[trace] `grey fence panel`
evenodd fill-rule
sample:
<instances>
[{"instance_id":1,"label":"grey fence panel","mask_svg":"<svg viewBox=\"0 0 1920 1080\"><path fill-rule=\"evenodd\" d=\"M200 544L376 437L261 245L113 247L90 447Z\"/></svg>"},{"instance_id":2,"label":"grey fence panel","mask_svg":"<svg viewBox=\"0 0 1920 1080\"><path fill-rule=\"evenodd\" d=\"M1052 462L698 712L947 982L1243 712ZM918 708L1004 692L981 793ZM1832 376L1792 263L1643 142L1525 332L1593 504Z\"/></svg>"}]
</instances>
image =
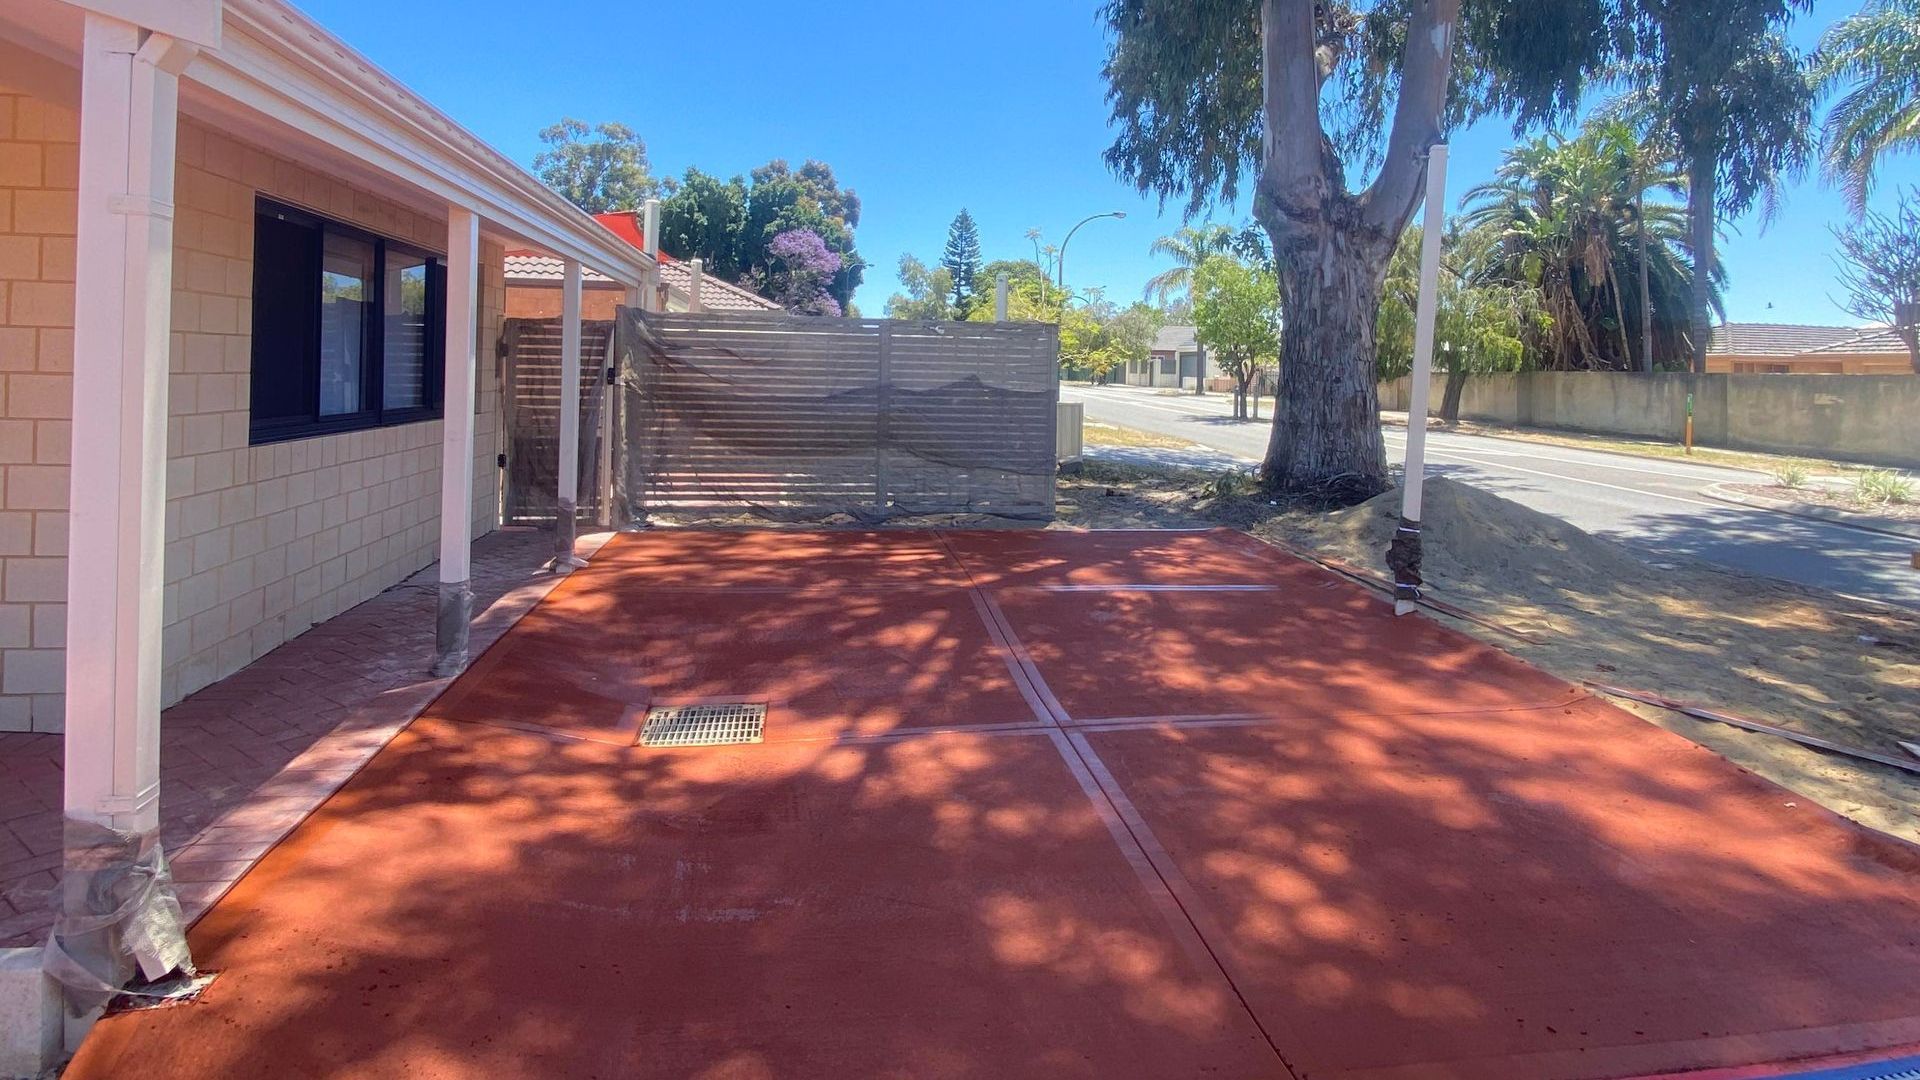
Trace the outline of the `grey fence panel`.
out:
<instances>
[{"instance_id":1,"label":"grey fence panel","mask_svg":"<svg viewBox=\"0 0 1920 1080\"><path fill-rule=\"evenodd\" d=\"M502 337L506 358L503 414L507 429L507 461L503 519L506 524L547 524L557 517L557 492L561 366L561 325L559 319L512 318L504 321ZM584 321L581 348L581 441L578 509L585 514L597 509L599 495L598 464L599 412L606 398L604 374L615 324L610 321Z\"/></svg>"},{"instance_id":2,"label":"grey fence panel","mask_svg":"<svg viewBox=\"0 0 1920 1080\"><path fill-rule=\"evenodd\" d=\"M871 522L912 515L985 514L1030 520L1052 518L1056 329L1044 324L932 323L747 314L623 314L618 347L625 394L624 465L615 470L635 517L648 510L692 515L733 512L799 520L843 514Z\"/></svg>"}]
</instances>

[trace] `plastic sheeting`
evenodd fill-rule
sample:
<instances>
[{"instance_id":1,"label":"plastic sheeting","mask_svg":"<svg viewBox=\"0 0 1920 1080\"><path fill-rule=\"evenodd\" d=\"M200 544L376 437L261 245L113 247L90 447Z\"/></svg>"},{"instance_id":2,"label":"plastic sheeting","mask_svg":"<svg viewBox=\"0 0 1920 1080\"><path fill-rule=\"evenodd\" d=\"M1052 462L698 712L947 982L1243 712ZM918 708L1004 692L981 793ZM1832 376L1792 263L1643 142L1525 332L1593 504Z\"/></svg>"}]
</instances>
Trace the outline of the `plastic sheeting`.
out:
<instances>
[{"instance_id":1,"label":"plastic sheeting","mask_svg":"<svg viewBox=\"0 0 1920 1080\"><path fill-rule=\"evenodd\" d=\"M62 985L70 1010L77 1016L108 1003L137 973L152 982L174 973L195 973L185 937L183 915L156 832L128 832L70 818L64 822L65 866L59 893L61 906L44 952L44 971Z\"/></svg>"},{"instance_id":2,"label":"plastic sheeting","mask_svg":"<svg viewBox=\"0 0 1920 1080\"><path fill-rule=\"evenodd\" d=\"M616 516L624 523L643 523L652 514L696 519L740 515L794 521L846 518L869 523L919 516L984 516L1039 522L1053 518L1058 336L1051 324L928 322L812 318L763 314L660 314L621 309L615 337L617 367Z\"/></svg>"}]
</instances>

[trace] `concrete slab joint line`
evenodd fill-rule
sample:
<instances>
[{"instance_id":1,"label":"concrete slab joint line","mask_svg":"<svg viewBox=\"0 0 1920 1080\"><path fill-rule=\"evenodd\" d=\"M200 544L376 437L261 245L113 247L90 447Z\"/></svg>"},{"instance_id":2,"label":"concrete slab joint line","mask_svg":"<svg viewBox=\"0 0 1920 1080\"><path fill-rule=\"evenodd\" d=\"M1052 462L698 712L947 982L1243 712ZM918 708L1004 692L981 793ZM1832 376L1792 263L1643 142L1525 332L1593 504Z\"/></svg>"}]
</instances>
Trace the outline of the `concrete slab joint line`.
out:
<instances>
[{"instance_id":1,"label":"concrete slab joint line","mask_svg":"<svg viewBox=\"0 0 1920 1080\"><path fill-rule=\"evenodd\" d=\"M476 627L473 667L207 915L194 940L227 989L197 1007L108 1019L83 1049L71 1077L265 1075L301 1054L468 1076L512 1073L692 1076L728 1060L784 1075L1225 1076L1539 1080L1723 1070L1719 1080L1791 1073L1779 1063L1920 1041L1917 854L1865 833L1678 737L1430 619L1393 620L1373 593L1314 566L1220 536L1114 535L668 531L618 538L588 574L540 578L545 603L492 647ZM769 701L759 744L641 751L638 717L650 708ZM436 920L419 948L382 946L415 882L464 882L459 916ZM520 1016L565 1015L606 1039L558 1041ZM418 1009L454 1016L456 1041L410 1042ZM735 1002L730 1025L703 1023L747 971L773 989ZM1143 640L1191 644L1176 665L1130 664ZM1139 592L1048 588L1103 582L1193 587ZM1266 579L1294 600L1208 586ZM698 594L672 588L691 572L716 586ZM747 1061L736 1034L760 1031Z\"/></svg>"},{"instance_id":2,"label":"concrete slab joint line","mask_svg":"<svg viewBox=\"0 0 1920 1080\"><path fill-rule=\"evenodd\" d=\"M993 640L1008 656L1008 664L1039 719L1050 726L1049 740L1073 774L1184 949L1197 964L1219 971L1242 1009L1290 1077L1298 1078L1287 1058L1241 990L1231 971L1209 942L1209 933L1169 880L1169 873L1178 874L1162 851L1156 860L1157 841L1143 842L1144 823L1083 736L1062 729L1073 720L1032 659L1004 611L968 571L971 593ZM942 545L964 569L965 562L942 535Z\"/></svg>"}]
</instances>

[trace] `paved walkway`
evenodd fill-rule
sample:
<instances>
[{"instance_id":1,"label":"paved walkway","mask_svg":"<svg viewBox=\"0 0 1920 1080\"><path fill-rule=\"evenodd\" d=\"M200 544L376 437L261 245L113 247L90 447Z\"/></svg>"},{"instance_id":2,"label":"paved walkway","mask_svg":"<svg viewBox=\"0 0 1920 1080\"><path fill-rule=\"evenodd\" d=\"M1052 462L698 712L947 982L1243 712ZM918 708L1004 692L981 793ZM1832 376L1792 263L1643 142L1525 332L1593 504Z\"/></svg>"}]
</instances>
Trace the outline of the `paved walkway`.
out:
<instances>
[{"instance_id":1,"label":"paved walkway","mask_svg":"<svg viewBox=\"0 0 1920 1080\"><path fill-rule=\"evenodd\" d=\"M437 584L432 567L279 647L235 675L202 690L162 713L162 835L191 915L231 883L232 878L331 791L446 684L426 673L433 654ZM38 944L51 926L50 899L61 861L61 735L38 733L0 733L0 947ZM531 576L551 553L551 534L525 529L501 530L477 540L474 550L475 654L550 588L553 578ZM488 610L511 593L513 600L497 611Z\"/></svg>"},{"instance_id":2,"label":"paved walkway","mask_svg":"<svg viewBox=\"0 0 1920 1080\"><path fill-rule=\"evenodd\" d=\"M67 1072L68 1080L229 1076L762 1078L1396 1080L1582 1080L1756 1064L1776 1076L1787 1062L1920 1042L1920 850L1848 822L1516 659L1422 617L1397 618L1374 593L1232 532L656 531L618 538L569 579L241 880L190 932L197 959L221 975L196 1004L104 1019ZM766 703L763 742L674 749L636 745L653 707Z\"/></svg>"}]
</instances>

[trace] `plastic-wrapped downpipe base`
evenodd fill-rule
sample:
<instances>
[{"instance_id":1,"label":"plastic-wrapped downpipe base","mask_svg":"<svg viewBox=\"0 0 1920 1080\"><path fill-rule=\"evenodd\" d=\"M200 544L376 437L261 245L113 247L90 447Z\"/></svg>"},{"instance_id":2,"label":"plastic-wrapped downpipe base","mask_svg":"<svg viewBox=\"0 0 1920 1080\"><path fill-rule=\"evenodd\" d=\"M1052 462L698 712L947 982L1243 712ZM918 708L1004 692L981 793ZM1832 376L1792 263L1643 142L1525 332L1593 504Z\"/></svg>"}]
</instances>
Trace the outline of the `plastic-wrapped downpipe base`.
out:
<instances>
[{"instance_id":1,"label":"plastic-wrapped downpipe base","mask_svg":"<svg viewBox=\"0 0 1920 1080\"><path fill-rule=\"evenodd\" d=\"M195 974L184 932L184 920L157 832L124 832L100 824L68 818L64 824L66 858L55 924L44 950L43 970L61 984L69 1010L77 1017L107 1004L138 974L151 982L174 973Z\"/></svg>"}]
</instances>

